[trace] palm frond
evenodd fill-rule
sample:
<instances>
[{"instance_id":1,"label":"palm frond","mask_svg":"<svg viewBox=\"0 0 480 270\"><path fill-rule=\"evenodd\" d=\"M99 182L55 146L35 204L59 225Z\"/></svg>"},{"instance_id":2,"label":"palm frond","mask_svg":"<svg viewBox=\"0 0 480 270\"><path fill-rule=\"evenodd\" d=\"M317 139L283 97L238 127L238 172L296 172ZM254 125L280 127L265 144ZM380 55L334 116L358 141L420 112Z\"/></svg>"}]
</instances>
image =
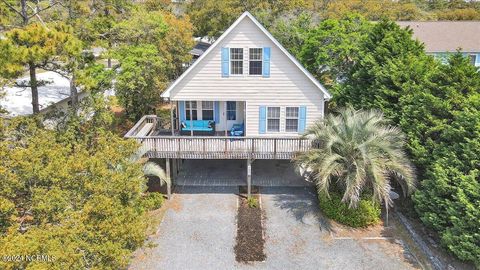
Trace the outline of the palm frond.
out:
<instances>
[{"instance_id":1,"label":"palm frond","mask_svg":"<svg viewBox=\"0 0 480 270\"><path fill-rule=\"evenodd\" d=\"M163 168L157 164L153 162L146 162L143 167L143 171L146 176L155 176L159 178L162 185L164 184L168 184L166 185L169 186L171 185L170 179L167 176Z\"/></svg>"},{"instance_id":2,"label":"palm frond","mask_svg":"<svg viewBox=\"0 0 480 270\"><path fill-rule=\"evenodd\" d=\"M305 136L313 139L315 148L298 156L295 161L297 165L308 169L316 182L318 189L328 195L333 179L337 180L336 184L342 188L344 193L342 200L351 207L356 207L365 189L370 187L374 199L388 206L392 204L390 193L392 180L397 181L401 186L405 195L415 187L415 172L404 150L405 138L401 130L388 124L382 113L374 110L360 111L355 110L351 107L341 109L336 113L327 115L324 119L317 122L308 129Z\"/></svg>"}]
</instances>

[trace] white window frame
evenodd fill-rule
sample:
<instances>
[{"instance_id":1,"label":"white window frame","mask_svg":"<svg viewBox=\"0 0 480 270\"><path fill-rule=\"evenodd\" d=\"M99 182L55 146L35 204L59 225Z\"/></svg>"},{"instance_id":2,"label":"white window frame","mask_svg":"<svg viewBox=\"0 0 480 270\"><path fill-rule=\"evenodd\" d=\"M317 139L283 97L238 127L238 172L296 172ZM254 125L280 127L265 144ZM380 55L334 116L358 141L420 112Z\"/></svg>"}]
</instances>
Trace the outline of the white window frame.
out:
<instances>
[{"instance_id":1,"label":"white window frame","mask_svg":"<svg viewBox=\"0 0 480 270\"><path fill-rule=\"evenodd\" d=\"M267 107L266 118L266 132L277 133L279 133L281 130L281 107L279 106L269 106L271 107ZM269 127L269 120L278 120L278 130L270 130ZM278 118L276 117L274 118L269 116L269 110L272 109L278 109Z\"/></svg>"},{"instance_id":2,"label":"white window frame","mask_svg":"<svg viewBox=\"0 0 480 270\"><path fill-rule=\"evenodd\" d=\"M262 76L263 74L263 56L264 52L262 47L254 47L252 48L248 48L248 75L251 76ZM252 74L251 75L250 62L260 62L261 65L260 70L260 74ZM260 49L260 59L251 59L251 50L254 49Z\"/></svg>"},{"instance_id":3,"label":"white window frame","mask_svg":"<svg viewBox=\"0 0 480 270\"><path fill-rule=\"evenodd\" d=\"M231 76L242 76L245 74L244 63L244 48L234 47L236 48L231 47L233 48L229 48L229 63L230 69L229 67L229 72ZM241 62L242 72L243 73L235 74L237 73L232 73L233 69L233 62ZM234 50L235 49L240 49L242 52L242 58L240 59L233 59L232 54L232 50Z\"/></svg>"},{"instance_id":4,"label":"white window frame","mask_svg":"<svg viewBox=\"0 0 480 270\"><path fill-rule=\"evenodd\" d=\"M297 106L287 106L285 109L285 132L293 133L297 133L298 132L299 116L299 107ZM297 125L295 129L296 130L288 130L287 125L287 121L289 120L297 120ZM288 109L291 108L297 109L297 116L295 117L289 116L288 113Z\"/></svg>"},{"instance_id":5,"label":"white window frame","mask_svg":"<svg viewBox=\"0 0 480 270\"><path fill-rule=\"evenodd\" d=\"M203 101L201 102L202 106L201 110L202 114L202 120L207 120L214 121L215 119L215 102L213 101ZM211 110L212 112L212 119L204 119L204 110ZM210 109L205 109L206 106L204 106L204 102L211 102L212 106L212 108ZM198 119L198 116L197 117Z\"/></svg>"},{"instance_id":6,"label":"white window frame","mask_svg":"<svg viewBox=\"0 0 480 270\"><path fill-rule=\"evenodd\" d=\"M189 109L190 103L190 102L195 103L194 109L192 105L192 115L194 110L195 111L196 111L197 121L198 119L198 102L196 101L185 101L185 119L186 121L190 121L191 120L187 118L187 112L190 113L190 107ZM191 119L194 121L195 121L195 119Z\"/></svg>"},{"instance_id":7,"label":"white window frame","mask_svg":"<svg viewBox=\"0 0 480 270\"><path fill-rule=\"evenodd\" d=\"M227 101L225 105L226 107L226 119L229 121L236 121L237 119L237 103L236 101ZM228 108L228 106L229 102L231 102L235 105L235 109L233 110ZM235 119L229 119L229 112L234 112L235 114Z\"/></svg>"}]
</instances>

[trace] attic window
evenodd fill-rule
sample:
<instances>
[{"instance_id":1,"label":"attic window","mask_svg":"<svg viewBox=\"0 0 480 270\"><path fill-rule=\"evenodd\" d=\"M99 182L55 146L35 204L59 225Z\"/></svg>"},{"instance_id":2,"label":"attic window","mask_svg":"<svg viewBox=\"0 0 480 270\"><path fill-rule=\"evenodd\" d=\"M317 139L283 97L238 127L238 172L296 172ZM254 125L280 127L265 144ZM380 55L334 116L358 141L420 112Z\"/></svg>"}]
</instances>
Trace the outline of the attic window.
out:
<instances>
[{"instance_id":1,"label":"attic window","mask_svg":"<svg viewBox=\"0 0 480 270\"><path fill-rule=\"evenodd\" d=\"M230 56L231 74L234 75L242 75L243 73L243 48L230 48Z\"/></svg>"},{"instance_id":2,"label":"attic window","mask_svg":"<svg viewBox=\"0 0 480 270\"><path fill-rule=\"evenodd\" d=\"M249 51L249 75L262 75L262 57L263 49L261 48L250 48Z\"/></svg>"}]
</instances>

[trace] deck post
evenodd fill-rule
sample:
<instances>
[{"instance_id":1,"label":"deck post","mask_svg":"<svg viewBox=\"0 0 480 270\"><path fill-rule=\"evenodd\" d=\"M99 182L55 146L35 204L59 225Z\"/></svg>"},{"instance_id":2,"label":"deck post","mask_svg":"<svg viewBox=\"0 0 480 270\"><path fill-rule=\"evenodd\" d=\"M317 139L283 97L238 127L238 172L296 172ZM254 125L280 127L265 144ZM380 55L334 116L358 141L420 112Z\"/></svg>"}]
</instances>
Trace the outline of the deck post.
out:
<instances>
[{"instance_id":1,"label":"deck post","mask_svg":"<svg viewBox=\"0 0 480 270\"><path fill-rule=\"evenodd\" d=\"M229 136L228 135L227 129L228 127L227 121L228 123L227 107L227 101L224 101L224 109L225 121L224 128L225 126L224 130L225 129L224 133L225 131L225 137Z\"/></svg>"},{"instance_id":2,"label":"deck post","mask_svg":"<svg viewBox=\"0 0 480 270\"><path fill-rule=\"evenodd\" d=\"M174 181L176 179L178 171L177 168L177 164L176 159L172 159L172 180Z\"/></svg>"},{"instance_id":3,"label":"deck post","mask_svg":"<svg viewBox=\"0 0 480 270\"><path fill-rule=\"evenodd\" d=\"M170 160L168 157L166 160L166 166L165 164L166 169L167 185L167 196L169 200L171 197L171 173L170 164Z\"/></svg>"},{"instance_id":4,"label":"deck post","mask_svg":"<svg viewBox=\"0 0 480 270\"><path fill-rule=\"evenodd\" d=\"M190 107L189 112L190 110L190 127L191 131L190 133L192 137L193 135L193 121L192 106L192 101L189 101Z\"/></svg>"},{"instance_id":5,"label":"deck post","mask_svg":"<svg viewBox=\"0 0 480 270\"><path fill-rule=\"evenodd\" d=\"M274 138L274 159L278 158L277 157L277 140L278 139Z\"/></svg>"},{"instance_id":6,"label":"deck post","mask_svg":"<svg viewBox=\"0 0 480 270\"><path fill-rule=\"evenodd\" d=\"M169 100L170 108L170 112L171 128L171 135L174 136L174 122L173 109L172 102L173 101Z\"/></svg>"},{"instance_id":7,"label":"deck post","mask_svg":"<svg viewBox=\"0 0 480 270\"><path fill-rule=\"evenodd\" d=\"M249 157L247 160L247 193L248 199L251 195L251 167L252 161Z\"/></svg>"}]
</instances>

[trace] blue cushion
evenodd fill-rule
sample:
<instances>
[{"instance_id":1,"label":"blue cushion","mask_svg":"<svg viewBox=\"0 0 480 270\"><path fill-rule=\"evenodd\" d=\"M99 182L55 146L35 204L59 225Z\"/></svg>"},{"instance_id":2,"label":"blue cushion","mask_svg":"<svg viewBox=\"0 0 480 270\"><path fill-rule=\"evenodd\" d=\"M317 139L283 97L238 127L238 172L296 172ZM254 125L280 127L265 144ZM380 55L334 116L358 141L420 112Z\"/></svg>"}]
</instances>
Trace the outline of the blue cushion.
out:
<instances>
[{"instance_id":1,"label":"blue cushion","mask_svg":"<svg viewBox=\"0 0 480 270\"><path fill-rule=\"evenodd\" d=\"M185 125L185 127L182 127L182 130L186 130L191 131L189 130L198 131L213 131L213 128L214 122L210 120L191 120L193 121L188 120L182 123L186 124ZM212 125L210 125L210 122L212 122Z\"/></svg>"}]
</instances>

